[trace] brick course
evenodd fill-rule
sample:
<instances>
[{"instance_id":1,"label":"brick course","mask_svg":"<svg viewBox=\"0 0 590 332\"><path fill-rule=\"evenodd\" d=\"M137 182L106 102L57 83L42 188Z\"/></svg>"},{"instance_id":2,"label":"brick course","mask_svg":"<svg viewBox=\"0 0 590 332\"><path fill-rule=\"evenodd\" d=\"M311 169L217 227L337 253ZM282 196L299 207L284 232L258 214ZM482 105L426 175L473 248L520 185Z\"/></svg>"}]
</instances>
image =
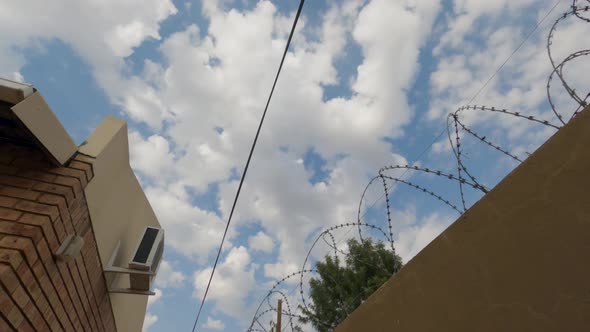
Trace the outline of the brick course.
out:
<instances>
[{"instance_id":1,"label":"brick course","mask_svg":"<svg viewBox=\"0 0 590 332\"><path fill-rule=\"evenodd\" d=\"M34 148L0 141L0 331L18 330L23 331L116 331L110 300L108 295L84 193L84 189L94 176L93 158L77 153L65 167L55 167L48 162L41 151ZM82 236L85 242L80 255L70 263L56 261L53 255L69 233Z\"/></svg>"}]
</instances>

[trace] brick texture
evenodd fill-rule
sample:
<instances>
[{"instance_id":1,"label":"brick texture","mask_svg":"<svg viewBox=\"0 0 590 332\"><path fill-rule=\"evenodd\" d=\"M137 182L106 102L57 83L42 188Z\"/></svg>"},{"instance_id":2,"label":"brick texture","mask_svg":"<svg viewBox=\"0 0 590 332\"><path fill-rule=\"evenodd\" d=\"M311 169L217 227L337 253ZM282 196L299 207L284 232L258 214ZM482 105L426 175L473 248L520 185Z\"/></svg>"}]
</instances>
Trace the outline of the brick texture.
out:
<instances>
[{"instance_id":1,"label":"brick texture","mask_svg":"<svg viewBox=\"0 0 590 332\"><path fill-rule=\"evenodd\" d=\"M84 189L94 176L93 158L78 154L64 167L55 167L46 158L42 152L31 145L0 141L0 331L116 331L115 323L88 211ZM69 234L83 236L85 243L79 256L71 262L63 262L55 260L54 253Z\"/></svg>"}]
</instances>

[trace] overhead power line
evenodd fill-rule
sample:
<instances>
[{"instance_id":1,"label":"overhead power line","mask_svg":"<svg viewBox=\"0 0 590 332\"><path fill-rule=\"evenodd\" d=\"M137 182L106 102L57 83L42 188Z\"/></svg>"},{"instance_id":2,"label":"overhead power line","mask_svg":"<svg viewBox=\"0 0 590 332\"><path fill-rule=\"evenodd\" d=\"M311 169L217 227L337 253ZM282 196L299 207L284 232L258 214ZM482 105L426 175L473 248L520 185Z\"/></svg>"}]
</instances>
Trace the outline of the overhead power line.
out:
<instances>
[{"instance_id":1,"label":"overhead power line","mask_svg":"<svg viewBox=\"0 0 590 332\"><path fill-rule=\"evenodd\" d=\"M263 123L279 77L288 51L293 37L296 26L304 5L305 0L301 0L283 53L279 67L277 72L258 127L246 162L232 206L221 241L208 283L197 313L192 330L194 332L201 314L216 268L218 264L226 236L233 216L240 193L247 174L248 169L260 134Z\"/></svg>"}]
</instances>

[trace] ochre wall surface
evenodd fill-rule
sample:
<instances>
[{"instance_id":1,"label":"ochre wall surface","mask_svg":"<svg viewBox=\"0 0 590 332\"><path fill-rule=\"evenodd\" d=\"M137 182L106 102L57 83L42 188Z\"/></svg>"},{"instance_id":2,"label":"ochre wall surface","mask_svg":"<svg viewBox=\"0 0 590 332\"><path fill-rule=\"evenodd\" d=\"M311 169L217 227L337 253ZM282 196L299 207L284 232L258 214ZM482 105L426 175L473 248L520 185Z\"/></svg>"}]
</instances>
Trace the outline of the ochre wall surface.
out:
<instances>
[{"instance_id":1,"label":"ochre wall surface","mask_svg":"<svg viewBox=\"0 0 590 332\"><path fill-rule=\"evenodd\" d=\"M78 154L62 168L52 166L41 151L34 147L0 140L0 331L16 330L23 331L115 331L116 327L89 215L84 189L94 176L92 166L93 158ZM56 261L53 255L69 233L82 236L85 242L80 255L69 263ZM6 133L8 128L0 128L2 133Z\"/></svg>"},{"instance_id":2,"label":"ochre wall surface","mask_svg":"<svg viewBox=\"0 0 590 332\"><path fill-rule=\"evenodd\" d=\"M146 226L161 228L159 223L144 193L129 164L128 133L125 121L111 117L106 117L100 125L80 148L80 152L95 158L93 163L94 177L93 181L86 187L85 192L99 254L103 263L108 263L112 258L114 266L127 267L133 257L138 241ZM147 305L148 295L137 295L123 294L112 292L110 298L118 331L141 332ZM109 284L116 288L130 288L128 275L118 274L111 274L106 277ZM119 250L114 252L118 246Z\"/></svg>"},{"instance_id":3,"label":"ochre wall surface","mask_svg":"<svg viewBox=\"0 0 590 332\"><path fill-rule=\"evenodd\" d=\"M406 332L429 331L590 331L590 110L587 109L557 133L491 191L424 249L355 311L337 328L336 332L363 331L402 331Z\"/></svg>"}]
</instances>

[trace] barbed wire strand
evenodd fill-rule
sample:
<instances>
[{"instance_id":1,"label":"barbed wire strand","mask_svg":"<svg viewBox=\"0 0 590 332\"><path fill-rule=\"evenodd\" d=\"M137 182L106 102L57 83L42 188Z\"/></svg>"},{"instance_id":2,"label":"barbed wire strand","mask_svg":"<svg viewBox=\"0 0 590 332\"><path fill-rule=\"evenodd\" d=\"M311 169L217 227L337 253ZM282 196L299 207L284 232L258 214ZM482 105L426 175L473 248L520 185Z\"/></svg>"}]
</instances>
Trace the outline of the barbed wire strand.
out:
<instances>
[{"instance_id":1,"label":"barbed wire strand","mask_svg":"<svg viewBox=\"0 0 590 332\"><path fill-rule=\"evenodd\" d=\"M268 298L284 282L292 277L299 276L299 290L303 306L309 311L303 293L303 274L319 273L316 269L305 269L312 251L321 238L329 248L334 249L334 261L338 262L338 252L346 257L349 253L339 249L338 245L344 238L336 242L332 231L346 227L350 227L345 235L352 230L352 226L356 226L359 230L359 238L363 241L361 226L378 231L391 243L394 254L392 224L389 197L390 190L385 179L403 183L435 198L461 213L459 209L448 200L424 187L401 178L411 170L431 174L458 182L464 212L467 206L463 193L463 185L468 185L485 195L489 190L476 179L469 171L461 159L461 148L460 128L483 143L495 149L518 162L522 162L522 160L499 145L492 142L484 136L479 135L475 130L466 126L460 119L461 113L468 110L476 110L509 115L548 126L558 130L560 127L553 124L546 120L541 120L536 117L493 107L467 105L459 108L446 119L453 119L455 139L451 139L450 129L451 125L448 120L446 127L433 141L426 149L421 152L415 160L419 160L446 131L448 132L449 140L454 155L457 161L457 175L423 167L406 165L385 166L379 170L379 174L369 181L362 194L357 215L357 223L348 223L332 226L319 233L308 252L302 266L301 270L290 274L276 283L265 297L269 309L259 313L263 300L256 311L248 331L256 331L253 325L256 321L259 325L258 319L261 315L274 310ZM379 227L362 221L368 210L373 208L378 201L385 196L389 234ZM378 177L382 180L383 193L361 216L362 203L368 189ZM502 68L558 5L562 0L559 0L550 10L512 53L470 100L468 105L477 97ZM572 119L586 103L590 93L584 99L578 98L576 94L570 93L567 83L563 83L568 93L579 105L572 116ZM551 59L554 72L563 80L562 69L566 61L576 58L570 55L556 67ZM405 169L400 177L389 176L384 174L386 170ZM296 317L307 319L310 318L291 313L290 306L286 313L290 318ZM579 11L573 8L572 12L577 16ZM326 239L324 235L329 235L332 243ZM317 321L322 325L329 326L326 322ZM461 173L465 173L470 180L465 179ZM364 289L356 297L363 295ZM286 294L280 292L286 300ZM294 330L291 319L290 321L292 330ZM589 19L581 18L589 23ZM577 0L573 0L574 6ZM336 276L327 276L331 278Z\"/></svg>"},{"instance_id":2,"label":"barbed wire strand","mask_svg":"<svg viewBox=\"0 0 590 332\"><path fill-rule=\"evenodd\" d=\"M511 59L522 47L538 29L545 20L555 9L561 2L563 0L558 0L553 6L546 14L534 27L527 35L518 46L506 59L498 68L485 82L482 86L469 100L466 104L471 104L496 76ZM422 158L425 153L429 151L432 147L444 134L446 130L446 127L441 130L439 134L434 137L431 141L416 157L412 159L412 163L414 163ZM365 210L361 218L365 216L368 210L373 208L380 200L384 198L385 194L383 194L373 202L369 208ZM405 175L407 171L400 176L401 179Z\"/></svg>"}]
</instances>

